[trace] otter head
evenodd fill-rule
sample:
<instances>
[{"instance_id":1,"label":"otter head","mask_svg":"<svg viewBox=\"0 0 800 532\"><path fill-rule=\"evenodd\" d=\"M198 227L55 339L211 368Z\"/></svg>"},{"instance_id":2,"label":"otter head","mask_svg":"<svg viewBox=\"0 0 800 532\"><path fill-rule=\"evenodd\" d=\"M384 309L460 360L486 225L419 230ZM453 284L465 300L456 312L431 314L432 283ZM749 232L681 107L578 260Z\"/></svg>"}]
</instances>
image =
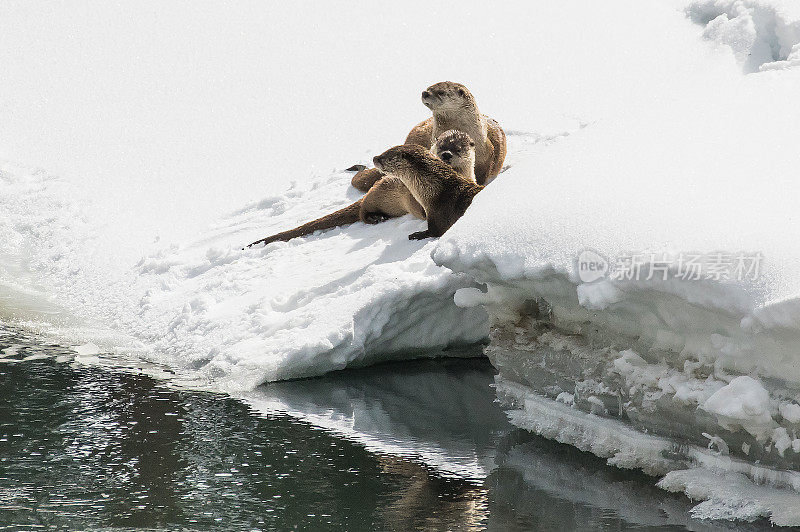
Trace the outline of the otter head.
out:
<instances>
[{"instance_id":1,"label":"otter head","mask_svg":"<svg viewBox=\"0 0 800 532\"><path fill-rule=\"evenodd\" d=\"M474 104L474 99L468 89L463 85L455 82L445 81L432 85L422 92L422 103L433 111L448 111L470 106Z\"/></svg>"},{"instance_id":2,"label":"otter head","mask_svg":"<svg viewBox=\"0 0 800 532\"><path fill-rule=\"evenodd\" d=\"M453 172L447 165L437 158L428 150L420 145L404 145L396 146L373 158L373 162L376 168L384 173L399 176L407 175L414 173L436 171L437 168L447 168L446 172Z\"/></svg>"},{"instance_id":3,"label":"otter head","mask_svg":"<svg viewBox=\"0 0 800 532\"><path fill-rule=\"evenodd\" d=\"M440 135L436 140L432 150L435 155L453 168L460 174L468 177L473 175L475 160L475 142L468 134L458 130L448 130Z\"/></svg>"}]
</instances>

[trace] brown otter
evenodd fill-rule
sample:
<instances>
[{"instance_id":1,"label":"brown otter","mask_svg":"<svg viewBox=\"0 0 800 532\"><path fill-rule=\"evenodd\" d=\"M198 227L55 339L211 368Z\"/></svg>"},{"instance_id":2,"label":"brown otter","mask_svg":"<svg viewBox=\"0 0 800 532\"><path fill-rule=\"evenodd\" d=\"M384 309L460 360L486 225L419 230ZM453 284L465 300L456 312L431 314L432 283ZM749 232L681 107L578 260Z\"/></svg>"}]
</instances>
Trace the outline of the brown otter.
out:
<instances>
[{"instance_id":1,"label":"brown otter","mask_svg":"<svg viewBox=\"0 0 800 532\"><path fill-rule=\"evenodd\" d=\"M496 121L480 113L474 97L464 85L447 81L434 84L422 92L422 103L433 111L433 116L415 126L407 136L404 144L415 144L429 148L442 132L453 129L462 131L470 135L476 142L475 176L477 184L484 185L496 177L502 168L506 152L506 137L503 130ZM360 191L367 191L383 175L377 168L359 170L352 179L352 185Z\"/></svg>"},{"instance_id":2,"label":"brown otter","mask_svg":"<svg viewBox=\"0 0 800 532\"><path fill-rule=\"evenodd\" d=\"M380 179L372 186L363 199L360 216L361 221L368 223L377 223L393 217L397 217L409 213L420 219L426 219L425 211L416 200L411 192L397 176L387 175ZM449 130L441 134L431 150L434 155L446 163L462 176L474 183L475 142L466 133L456 130Z\"/></svg>"},{"instance_id":3,"label":"brown otter","mask_svg":"<svg viewBox=\"0 0 800 532\"><path fill-rule=\"evenodd\" d=\"M485 187L461 176L449 166L421 146L410 144L392 147L382 154L373 158L373 162L378 169L400 179L406 186L425 211L428 228L424 231L409 234L410 240L441 236L462 216L471 203L474 196Z\"/></svg>"},{"instance_id":4,"label":"brown otter","mask_svg":"<svg viewBox=\"0 0 800 532\"><path fill-rule=\"evenodd\" d=\"M293 238L307 235L319 230L328 229L360 221L373 224L410 213L417 218L426 219L426 212L411 192L398 177L389 175L379 179L363 198L344 208L290 230L279 233L251 243L248 248L258 244L267 244L277 241L287 241ZM452 130L442 133L430 151L450 166L465 179L474 181L475 144L469 136L461 131Z\"/></svg>"}]
</instances>

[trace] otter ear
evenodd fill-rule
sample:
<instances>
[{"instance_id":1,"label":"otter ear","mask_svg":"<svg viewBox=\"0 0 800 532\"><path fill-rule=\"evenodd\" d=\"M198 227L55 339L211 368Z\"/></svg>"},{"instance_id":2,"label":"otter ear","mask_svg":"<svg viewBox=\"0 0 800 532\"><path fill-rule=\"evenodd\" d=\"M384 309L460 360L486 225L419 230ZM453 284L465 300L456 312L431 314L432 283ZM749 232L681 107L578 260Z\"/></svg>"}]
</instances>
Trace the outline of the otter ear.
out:
<instances>
[{"instance_id":1,"label":"otter ear","mask_svg":"<svg viewBox=\"0 0 800 532\"><path fill-rule=\"evenodd\" d=\"M458 89L458 92L459 96L464 97L465 95L465 93L463 89Z\"/></svg>"}]
</instances>

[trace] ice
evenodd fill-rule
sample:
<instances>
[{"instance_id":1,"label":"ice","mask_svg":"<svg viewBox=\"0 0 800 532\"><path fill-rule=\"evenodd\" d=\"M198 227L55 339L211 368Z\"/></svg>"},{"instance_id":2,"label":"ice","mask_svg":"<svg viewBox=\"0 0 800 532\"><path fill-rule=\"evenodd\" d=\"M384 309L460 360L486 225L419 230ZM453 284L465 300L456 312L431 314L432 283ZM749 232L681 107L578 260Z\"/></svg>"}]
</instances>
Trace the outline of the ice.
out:
<instances>
[{"instance_id":1,"label":"ice","mask_svg":"<svg viewBox=\"0 0 800 532\"><path fill-rule=\"evenodd\" d=\"M653 485L650 489L641 482L631 482L629 475L621 475L579 453L570 453L559 445L537 440L514 446L509 450L501 468L492 473L493 487L493 497L506 503L513 516L530 516L535 519L542 516L551 516L553 522L564 528L574 526L563 513L562 500L573 501L586 506L583 511L595 511L600 516L607 516L610 509L630 523L646 528L682 528L699 531L729 530L725 523L693 520L689 511L692 506L690 502L678 497L670 498ZM541 492L554 497L553 505L541 504ZM737 529L748 530L741 526Z\"/></svg>"},{"instance_id":2,"label":"ice","mask_svg":"<svg viewBox=\"0 0 800 532\"><path fill-rule=\"evenodd\" d=\"M692 516L701 519L731 519L751 521L761 517L769 517L772 523L779 526L792 526L800 522L800 497L795 491L770 489L755 485L744 475L737 473L717 473L699 469L671 471L659 482L659 486L669 491L681 491L693 499L705 501L692 508Z\"/></svg>"},{"instance_id":3,"label":"ice","mask_svg":"<svg viewBox=\"0 0 800 532\"><path fill-rule=\"evenodd\" d=\"M91 343L87 343L89 344L85 344L77 346L72 349L80 356L87 356L96 355L101 353L100 349L95 345Z\"/></svg>"},{"instance_id":4,"label":"ice","mask_svg":"<svg viewBox=\"0 0 800 532\"><path fill-rule=\"evenodd\" d=\"M516 383L497 377L498 394L502 401L514 407L509 412L509 419L516 425L548 438L575 446L607 459L608 463L623 468L637 468L654 475L664 475L658 485L669 491L684 491L691 499L703 501L692 509L692 516L703 519L735 519L751 521L765 516L778 525L796 525L800 516L796 511L800 506L800 474L793 471L778 471L729 457L712 446L681 445L671 440L635 430L619 420L600 417L545 398Z\"/></svg>"},{"instance_id":5,"label":"ice","mask_svg":"<svg viewBox=\"0 0 800 532\"><path fill-rule=\"evenodd\" d=\"M770 409L769 395L766 389L756 380L748 376L741 376L734 379L728 384L718 390L699 407L703 410L716 415L722 427L734 430L742 428L758 438L763 439L775 428Z\"/></svg>"}]
</instances>

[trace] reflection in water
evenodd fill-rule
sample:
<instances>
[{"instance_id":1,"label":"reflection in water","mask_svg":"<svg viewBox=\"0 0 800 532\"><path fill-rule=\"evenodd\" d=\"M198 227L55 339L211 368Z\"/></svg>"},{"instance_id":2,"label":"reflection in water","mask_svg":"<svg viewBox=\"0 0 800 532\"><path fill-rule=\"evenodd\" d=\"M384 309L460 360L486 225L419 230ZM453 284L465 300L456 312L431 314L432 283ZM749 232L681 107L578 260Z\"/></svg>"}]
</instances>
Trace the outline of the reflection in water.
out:
<instances>
[{"instance_id":1,"label":"reflection in water","mask_svg":"<svg viewBox=\"0 0 800 532\"><path fill-rule=\"evenodd\" d=\"M261 414L285 413L359 442L374 452L411 457L423 462L440 476L460 478L480 482L494 466L494 451L498 435L509 430L510 426L505 415L498 407L492 387L494 371L485 359L443 359L381 365L364 369L337 372L321 378L268 384L240 398Z\"/></svg>"},{"instance_id":2,"label":"reflection in water","mask_svg":"<svg viewBox=\"0 0 800 532\"><path fill-rule=\"evenodd\" d=\"M494 401L491 366L480 360L450 360L386 365L317 379L273 384L263 387L238 400L220 395L173 389L143 375L75 365L68 351L17 331L0 330L0 527L151 528L408 530L413 529L529 529L665 527L719 528L688 519L689 500L654 489L651 478L610 468L587 454L511 429Z\"/></svg>"},{"instance_id":3,"label":"reflection in water","mask_svg":"<svg viewBox=\"0 0 800 532\"><path fill-rule=\"evenodd\" d=\"M502 450L498 452L500 465L490 473L485 485L490 494L488 528L535 530L610 530L643 529L712 531L717 530L770 530L769 522L748 524L719 521L711 522L691 519L689 512L693 504L680 494L668 493L656 487L653 479L637 471L628 471L608 466L604 460L578 449L520 431L508 435L501 444Z\"/></svg>"}]
</instances>

